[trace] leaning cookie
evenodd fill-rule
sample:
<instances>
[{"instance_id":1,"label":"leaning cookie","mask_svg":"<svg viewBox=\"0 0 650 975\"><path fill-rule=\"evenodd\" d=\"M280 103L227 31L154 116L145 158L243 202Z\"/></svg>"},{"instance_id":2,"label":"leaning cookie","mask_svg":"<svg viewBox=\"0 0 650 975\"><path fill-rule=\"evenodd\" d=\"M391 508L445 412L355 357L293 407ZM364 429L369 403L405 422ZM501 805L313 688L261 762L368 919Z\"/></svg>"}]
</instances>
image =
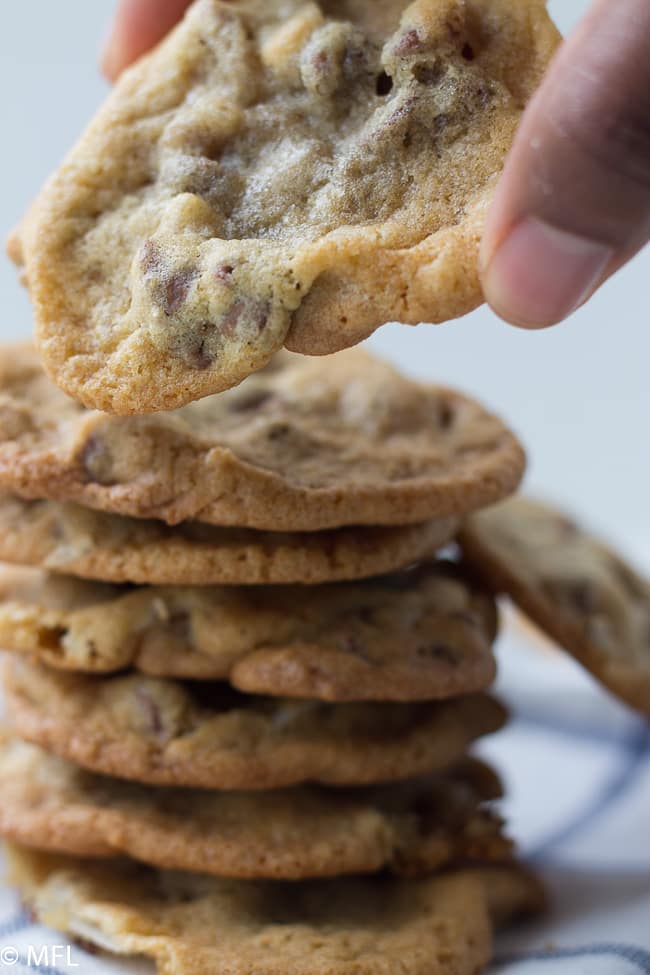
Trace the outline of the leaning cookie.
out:
<instances>
[{"instance_id":1,"label":"leaning cookie","mask_svg":"<svg viewBox=\"0 0 650 975\"><path fill-rule=\"evenodd\" d=\"M191 521L172 527L158 521L133 519L52 501L30 501L4 496L0 498L0 560L101 581L169 585L302 583L307 584L364 578L384 574L430 557L456 533L457 519L449 518L403 527L352 527L312 533L258 532L250 529L222 528Z\"/></svg>"},{"instance_id":2,"label":"leaning cookie","mask_svg":"<svg viewBox=\"0 0 650 975\"><path fill-rule=\"evenodd\" d=\"M481 302L477 255L485 212L524 106L541 78L559 40L542 0L474 0L386 0L378 14L375 0L347 0L331 10L326 4L296 0L253 0L245 4L197 0L184 20L157 49L126 72L93 123L37 200L10 252L24 262L35 308L38 340L49 373L66 391L89 406L127 415L173 408L234 385L266 363L283 344L306 354L326 354L358 342L386 321L439 321L457 317Z\"/></svg>"},{"instance_id":3,"label":"leaning cookie","mask_svg":"<svg viewBox=\"0 0 650 975\"><path fill-rule=\"evenodd\" d=\"M174 682L131 674L107 679L60 673L9 656L4 665L5 697L10 727L20 736L92 771L145 783L215 789L263 790L309 782L337 785L361 785L405 779L443 769L458 761L476 738L497 731L505 721L504 708L488 696L474 695L436 703L362 703L334 704L240 695L223 685Z\"/></svg>"},{"instance_id":4,"label":"leaning cookie","mask_svg":"<svg viewBox=\"0 0 650 975\"><path fill-rule=\"evenodd\" d=\"M493 589L507 592L532 619L580 662L613 693L643 713L650 715L650 583L572 520L552 508L530 500L514 499L470 518L462 531L462 546L466 556Z\"/></svg>"},{"instance_id":5,"label":"leaning cookie","mask_svg":"<svg viewBox=\"0 0 650 975\"><path fill-rule=\"evenodd\" d=\"M266 369L249 377L238 387L168 414L119 418L82 409L45 376L33 346L23 345L0 349L0 490L26 498L70 501L119 514L176 523L185 520L277 531L314 531L354 524L406 524L464 513L498 501L516 488L524 468L524 452L511 431L479 404L448 389L415 383L359 348L320 360L280 353Z\"/></svg>"},{"instance_id":6,"label":"leaning cookie","mask_svg":"<svg viewBox=\"0 0 650 975\"><path fill-rule=\"evenodd\" d=\"M467 761L448 773L403 784L351 790L304 787L272 792L213 792L151 788L91 774L32 745L0 734L0 836L39 850L83 857L114 858L122 854L154 866L238 878L300 879L375 872L385 868L404 875L426 874L454 863L500 861L511 854L512 844L503 833L501 820L483 803L500 795L499 782L491 771L477 762Z\"/></svg>"},{"instance_id":7,"label":"leaning cookie","mask_svg":"<svg viewBox=\"0 0 650 975\"><path fill-rule=\"evenodd\" d=\"M92 673L111 673L130 667L153 676L229 681L235 688L251 693L335 701L358 700L397 701L441 699L486 689L495 677L495 662L491 647L498 626L494 601L450 563L441 561L365 582L324 586L206 587L117 587L28 569L0 566L0 646L9 651L28 655L58 669Z\"/></svg>"},{"instance_id":8,"label":"leaning cookie","mask_svg":"<svg viewBox=\"0 0 650 975\"><path fill-rule=\"evenodd\" d=\"M381 975L398 969L402 975L477 975L490 960L493 923L480 871L405 881L382 876L295 882L225 880L194 874L152 870L129 862L88 861L37 853L12 844L7 848L11 880L39 921L93 946L115 954L145 956L155 959L159 975L214 975L219 972L247 975L263 972L267 975Z\"/></svg>"}]
</instances>

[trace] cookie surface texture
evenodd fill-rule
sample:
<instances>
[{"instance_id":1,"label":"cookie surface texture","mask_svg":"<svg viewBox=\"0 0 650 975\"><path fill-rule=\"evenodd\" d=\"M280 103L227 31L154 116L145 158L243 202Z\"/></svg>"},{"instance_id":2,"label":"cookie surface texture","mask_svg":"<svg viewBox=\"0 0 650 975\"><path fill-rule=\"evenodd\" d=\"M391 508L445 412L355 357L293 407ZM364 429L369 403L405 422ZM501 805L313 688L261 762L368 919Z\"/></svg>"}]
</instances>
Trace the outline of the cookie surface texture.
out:
<instances>
[{"instance_id":1,"label":"cookie surface texture","mask_svg":"<svg viewBox=\"0 0 650 975\"><path fill-rule=\"evenodd\" d=\"M650 716L650 583L613 552L566 515L546 505L530 500L516 498L470 518L463 531L462 542L467 558L481 571L486 583L509 594L525 613L581 663L614 694L641 712Z\"/></svg>"},{"instance_id":2,"label":"cookie surface texture","mask_svg":"<svg viewBox=\"0 0 650 975\"><path fill-rule=\"evenodd\" d=\"M477 255L485 212L519 119L559 40L542 0L385 0L381 2L280 0L196 0L184 20L161 45L124 74L105 105L34 204L10 253L23 259L36 314L38 340L48 371L62 388L87 405L124 415L170 409L233 386L264 365L283 344L301 353L324 354L355 344L386 321L441 321L461 315L481 302Z\"/></svg>"},{"instance_id":3,"label":"cookie surface texture","mask_svg":"<svg viewBox=\"0 0 650 975\"><path fill-rule=\"evenodd\" d=\"M472 695L444 702L409 704L372 703L338 704L241 695L222 685L173 682L131 674L108 679L66 674L10 657L3 662L8 721L16 734L74 763L100 773L152 784L235 790L272 789L311 781L335 785L362 785L410 778L446 768L460 760L474 739L498 730L506 720L503 707L486 695Z\"/></svg>"},{"instance_id":4,"label":"cookie surface texture","mask_svg":"<svg viewBox=\"0 0 650 975\"><path fill-rule=\"evenodd\" d=\"M451 390L414 382L360 348L318 359L284 353L234 389L199 401L175 412L152 416L112 417L82 408L45 376L34 347L23 345L0 348L0 489L23 498L71 501L117 514L159 519L171 524L191 519L214 524L280 531L313 531L353 524L406 524L463 513L496 502L516 488L524 468L524 452L511 431L479 404Z\"/></svg>"}]
</instances>

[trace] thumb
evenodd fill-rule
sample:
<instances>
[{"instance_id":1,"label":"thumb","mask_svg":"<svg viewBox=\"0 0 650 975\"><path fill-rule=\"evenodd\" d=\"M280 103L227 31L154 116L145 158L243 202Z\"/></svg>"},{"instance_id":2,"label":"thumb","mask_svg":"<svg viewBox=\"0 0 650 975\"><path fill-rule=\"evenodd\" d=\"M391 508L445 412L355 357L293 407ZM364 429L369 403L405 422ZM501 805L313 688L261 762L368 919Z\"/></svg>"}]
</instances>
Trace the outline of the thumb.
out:
<instances>
[{"instance_id":1,"label":"thumb","mask_svg":"<svg viewBox=\"0 0 650 975\"><path fill-rule=\"evenodd\" d=\"M559 52L548 74L525 113L488 218L481 251L482 280L486 298L499 315L516 325L541 328L562 320L587 299L601 281L637 252L650 238L650 0L599 0Z\"/></svg>"},{"instance_id":2,"label":"thumb","mask_svg":"<svg viewBox=\"0 0 650 975\"><path fill-rule=\"evenodd\" d=\"M105 42L101 58L101 68L108 80L115 81L121 72L131 63L161 40L182 16L191 0L119 0L109 34Z\"/></svg>"}]
</instances>

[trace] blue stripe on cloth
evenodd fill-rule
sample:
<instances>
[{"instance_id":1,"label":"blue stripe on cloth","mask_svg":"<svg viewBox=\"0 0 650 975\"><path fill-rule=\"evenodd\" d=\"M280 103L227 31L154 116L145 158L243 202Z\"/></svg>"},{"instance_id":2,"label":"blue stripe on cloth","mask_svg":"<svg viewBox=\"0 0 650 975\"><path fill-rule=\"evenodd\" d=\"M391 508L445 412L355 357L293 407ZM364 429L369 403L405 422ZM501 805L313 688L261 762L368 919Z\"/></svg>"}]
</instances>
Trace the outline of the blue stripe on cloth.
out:
<instances>
[{"instance_id":1,"label":"blue stripe on cloth","mask_svg":"<svg viewBox=\"0 0 650 975\"><path fill-rule=\"evenodd\" d=\"M29 965L27 959L22 956L17 963L24 973L39 973L39 975L67 975L64 972L51 966ZM21 974L12 966L11 971L19 975Z\"/></svg>"},{"instance_id":2,"label":"blue stripe on cloth","mask_svg":"<svg viewBox=\"0 0 650 975\"><path fill-rule=\"evenodd\" d=\"M594 727L585 727L568 723L562 719L558 720L552 717L535 714L518 712L516 708L509 704L512 709L512 718L513 724L517 724L534 729L548 732L553 735L598 744L628 748L630 741L637 735L650 730L650 724L643 718L637 720L635 715L631 720L634 734L613 734Z\"/></svg>"},{"instance_id":3,"label":"blue stripe on cloth","mask_svg":"<svg viewBox=\"0 0 650 975\"><path fill-rule=\"evenodd\" d=\"M607 809L633 786L642 770L646 758L650 752L650 730L644 727L638 730L627 740L623 762L618 766L613 774L602 786L585 807L572 817L570 821L559 827L536 844L535 849L526 851L527 859L538 860L543 859L555 848L583 830L604 814Z\"/></svg>"},{"instance_id":4,"label":"blue stripe on cloth","mask_svg":"<svg viewBox=\"0 0 650 975\"><path fill-rule=\"evenodd\" d=\"M0 924L0 938L4 938L15 933L23 930L32 926L33 922L31 917L26 910L21 910L12 917Z\"/></svg>"},{"instance_id":5,"label":"blue stripe on cloth","mask_svg":"<svg viewBox=\"0 0 650 975\"><path fill-rule=\"evenodd\" d=\"M603 943L582 947L559 949L544 950L528 953L524 952L504 955L495 959L491 967L505 967L530 961L557 961L573 959L603 957L615 957L635 966L642 975L650 975L650 952L642 947L627 944Z\"/></svg>"}]
</instances>

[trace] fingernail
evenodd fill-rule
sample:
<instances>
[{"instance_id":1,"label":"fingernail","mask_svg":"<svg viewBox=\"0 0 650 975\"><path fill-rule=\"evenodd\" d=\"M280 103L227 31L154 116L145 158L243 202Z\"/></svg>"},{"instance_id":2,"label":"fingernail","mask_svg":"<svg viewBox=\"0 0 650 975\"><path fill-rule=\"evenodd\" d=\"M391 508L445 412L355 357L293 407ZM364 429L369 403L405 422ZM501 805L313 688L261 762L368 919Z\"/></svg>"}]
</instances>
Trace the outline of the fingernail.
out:
<instances>
[{"instance_id":1,"label":"fingernail","mask_svg":"<svg viewBox=\"0 0 650 975\"><path fill-rule=\"evenodd\" d=\"M525 218L512 229L490 258L481 277L486 300L501 317L514 324L531 328L545 327L561 321L577 309L594 289L613 257L614 251L607 246L558 229L535 218Z\"/></svg>"},{"instance_id":2,"label":"fingernail","mask_svg":"<svg viewBox=\"0 0 650 975\"><path fill-rule=\"evenodd\" d=\"M100 68L104 76L110 81L115 81L121 69L121 57L119 49L118 39L116 38L114 29L111 29L106 36L100 52Z\"/></svg>"}]
</instances>

